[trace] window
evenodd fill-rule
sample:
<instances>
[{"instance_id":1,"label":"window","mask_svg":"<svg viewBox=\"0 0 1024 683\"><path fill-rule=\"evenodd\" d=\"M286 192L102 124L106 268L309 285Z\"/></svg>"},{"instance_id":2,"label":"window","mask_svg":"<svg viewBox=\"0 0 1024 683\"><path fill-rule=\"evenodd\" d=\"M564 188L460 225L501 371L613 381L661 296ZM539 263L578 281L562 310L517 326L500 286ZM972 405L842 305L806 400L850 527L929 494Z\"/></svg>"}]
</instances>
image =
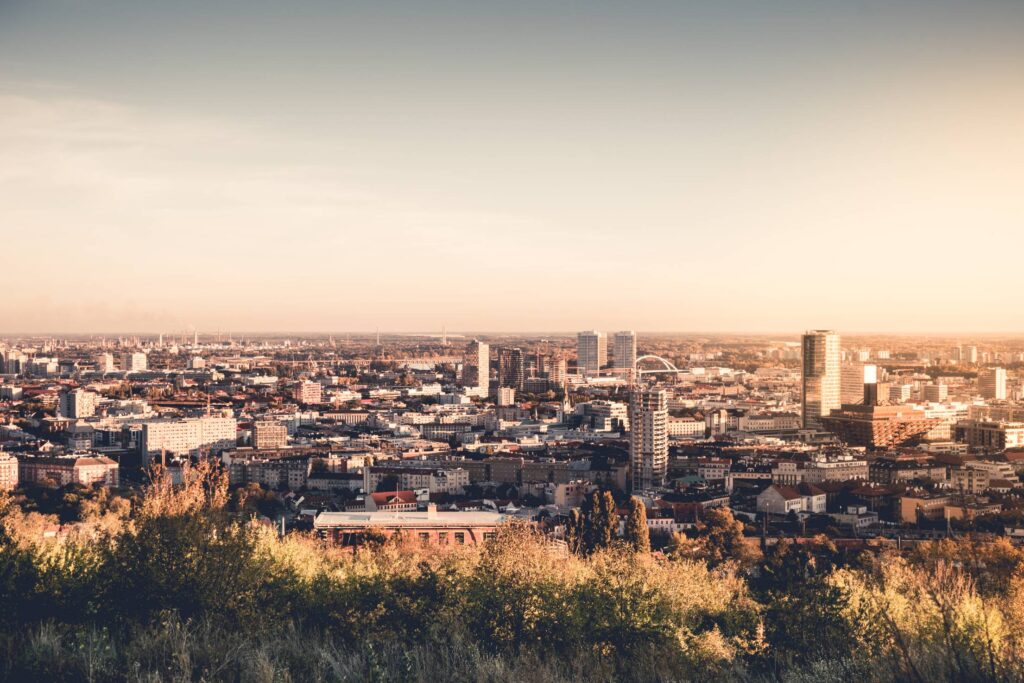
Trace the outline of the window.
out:
<instances>
[{"instance_id":1,"label":"window","mask_svg":"<svg viewBox=\"0 0 1024 683\"><path fill-rule=\"evenodd\" d=\"M484 532L483 534L483 538L485 541L489 540L493 540L496 536L496 532Z\"/></svg>"},{"instance_id":2,"label":"window","mask_svg":"<svg viewBox=\"0 0 1024 683\"><path fill-rule=\"evenodd\" d=\"M429 533L427 532L422 532L420 533L419 534L419 538L421 542L423 545L427 545L429 542Z\"/></svg>"},{"instance_id":3,"label":"window","mask_svg":"<svg viewBox=\"0 0 1024 683\"><path fill-rule=\"evenodd\" d=\"M465 532L455 532L454 534L455 542L458 544L465 544Z\"/></svg>"},{"instance_id":4,"label":"window","mask_svg":"<svg viewBox=\"0 0 1024 683\"><path fill-rule=\"evenodd\" d=\"M448 532L438 532L438 540L439 544L443 545L447 545L448 539Z\"/></svg>"}]
</instances>

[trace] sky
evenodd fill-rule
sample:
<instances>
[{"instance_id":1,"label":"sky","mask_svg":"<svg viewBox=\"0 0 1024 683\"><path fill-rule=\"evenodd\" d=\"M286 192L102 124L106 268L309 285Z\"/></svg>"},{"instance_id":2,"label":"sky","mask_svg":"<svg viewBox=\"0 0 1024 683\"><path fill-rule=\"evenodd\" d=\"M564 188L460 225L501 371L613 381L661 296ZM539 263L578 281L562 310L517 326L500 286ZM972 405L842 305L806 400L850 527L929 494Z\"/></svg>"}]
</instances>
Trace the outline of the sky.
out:
<instances>
[{"instance_id":1,"label":"sky","mask_svg":"<svg viewBox=\"0 0 1024 683\"><path fill-rule=\"evenodd\" d=\"M224 0L0 0L0 246L6 294L0 298L0 332L351 331L544 331L586 329L782 332L826 327L849 332L1024 332L1019 303L1024 227L1024 5L1018 1L584 1L390 0L385 2Z\"/></svg>"}]
</instances>

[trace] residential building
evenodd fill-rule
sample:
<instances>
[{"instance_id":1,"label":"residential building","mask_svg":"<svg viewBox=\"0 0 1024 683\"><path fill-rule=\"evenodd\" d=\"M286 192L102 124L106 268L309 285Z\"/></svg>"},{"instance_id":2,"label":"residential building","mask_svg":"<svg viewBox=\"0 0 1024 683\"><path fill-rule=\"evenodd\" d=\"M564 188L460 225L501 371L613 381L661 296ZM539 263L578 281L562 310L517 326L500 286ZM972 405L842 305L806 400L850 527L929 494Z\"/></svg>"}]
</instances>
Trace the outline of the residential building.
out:
<instances>
[{"instance_id":1,"label":"residential building","mask_svg":"<svg viewBox=\"0 0 1024 683\"><path fill-rule=\"evenodd\" d=\"M94 358L95 370L99 373L109 373L115 371L115 366L113 354L107 352L98 354Z\"/></svg>"},{"instance_id":2,"label":"residential building","mask_svg":"<svg viewBox=\"0 0 1024 683\"><path fill-rule=\"evenodd\" d=\"M622 370L631 370L635 367L637 355L636 338L635 332L631 331L620 331L613 334L613 356L614 368Z\"/></svg>"},{"instance_id":3,"label":"residential building","mask_svg":"<svg viewBox=\"0 0 1024 683\"><path fill-rule=\"evenodd\" d=\"M649 490L664 484L668 469L668 423L667 392L663 390L642 388L637 387L630 394L630 462L632 470L632 484L634 490Z\"/></svg>"},{"instance_id":4,"label":"residential building","mask_svg":"<svg viewBox=\"0 0 1024 683\"><path fill-rule=\"evenodd\" d=\"M139 437L139 449L144 463L148 463L163 453L167 455L198 455L202 452L216 454L223 450L235 447L237 435L237 424L235 418L208 416L193 418L158 420L142 422Z\"/></svg>"},{"instance_id":5,"label":"residential building","mask_svg":"<svg viewBox=\"0 0 1024 683\"><path fill-rule=\"evenodd\" d=\"M263 420L254 423L252 433L252 444L255 449L276 449L285 447L288 442L288 430L286 425L276 421Z\"/></svg>"},{"instance_id":6,"label":"residential building","mask_svg":"<svg viewBox=\"0 0 1024 683\"><path fill-rule=\"evenodd\" d=\"M791 512L798 513L802 512L807 513L824 514L826 509L826 493L821 489L811 484L803 483L794 486L773 484L757 495L757 510L763 512L774 515L786 515Z\"/></svg>"},{"instance_id":7,"label":"residential building","mask_svg":"<svg viewBox=\"0 0 1024 683\"><path fill-rule=\"evenodd\" d=\"M805 464L803 470L803 481L814 484L825 482L837 482L869 479L869 466L867 460L848 455L818 457Z\"/></svg>"},{"instance_id":8,"label":"residential building","mask_svg":"<svg viewBox=\"0 0 1024 683\"><path fill-rule=\"evenodd\" d=\"M319 382L303 381L296 384L293 388L292 394L295 401L304 405L313 405L322 403L322 386Z\"/></svg>"},{"instance_id":9,"label":"residential building","mask_svg":"<svg viewBox=\"0 0 1024 683\"><path fill-rule=\"evenodd\" d=\"M1014 422L994 421L977 419L961 421L955 426L956 440L967 443L973 450L982 450L988 452L1000 451L1009 448L1018 448L1024 446L1024 422Z\"/></svg>"},{"instance_id":10,"label":"residential building","mask_svg":"<svg viewBox=\"0 0 1024 683\"><path fill-rule=\"evenodd\" d=\"M11 491L17 487L19 482L19 464L17 459L11 454L0 452L0 491Z\"/></svg>"},{"instance_id":11,"label":"residential building","mask_svg":"<svg viewBox=\"0 0 1024 683\"><path fill-rule=\"evenodd\" d=\"M979 393L983 398L991 400L1006 400L1007 396L1007 374L1005 369L1000 367L994 367L980 371L978 377Z\"/></svg>"},{"instance_id":12,"label":"residential building","mask_svg":"<svg viewBox=\"0 0 1024 683\"><path fill-rule=\"evenodd\" d=\"M944 384L939 383L935 384L928 384L923 387L923 399L927 402L941 403L946 401L948 397L948 387Z\"/></svg>"},{"instance_id":13,"label":"residential building","mask_svg":"<svg viewBox=\"0 0 1024 683\"><path fill-rule=\"evenodd\" d=\"M605 333L594 330L577 333L577 365L580 373L586 376L597 376L603 366L607 364L607 342Z\"/></svg>"},{"instance_id":14,"label":"residential building","mask_svg":"<svg viewBox=\"0 0 1024 683\"><path fill-rule=\"evenodd\" d=\"M489 345L478 340L474 340L467 345L464 355L462 373L462 385L468 393L482 397L488 396L490 377L490 350Z\"/></svg>"},{"instance_id":15,"label":"residential building","mask_svg":"<svg viewBox=\"0 0 1024 683\"><path fill-rule=\"evenodd\" d=\"M444 468L393 466L384 464L363 468L364 481L363 486L365 492L375 492L383 482L393 483L396 490L418 490L425 489L432 493L461 494L470 483L469 471L461 468Z\"/></svg>"},{"instance_id":16,"label":"residential building","mask_svg":"<svg viewBox=\"0 0 1024 683\"><path fill-rule=\"evenodd\" d=\"M148 362L146 354L141 352L129 352L122 355L122 371L127 372L143 372L147 370L148 366Z\"/></svg>"},{"instance_id":17,"label":"residential building","mask_svg":"<svg viewBox=\"0 0 1024 683\"><path fill-rule=\"evenodd\" d=\"M58 410L58 414L62 417L73 419L81 419L95 415L95 411L97 399L97 394L80 389L76 389L70 391L62 392L59 399Z\"/></svg>"},{"instance_id":18,"label":"residential building","mask_svg":"<svg viewBox=\"0 0 1024 683\"><path fill-rule=\"evenodd\" d=\"M525 367L523 350L517 347L513 348L503 347L498 350L498 387L510 387L518 390L522 389L525 377Z\"/></svg>"},{"instance_id":19,"label":"residential building","mask_svg":"<svg viewBox=\"0 0 1024 683\"><path fill-rule=\"evenodd\" d=\"M938 494L928 493L922 490L908 491L909 492L899 498L899 520L906 524L915 524L922 519L941 519L944 515L944 509L952 500L952 496L948 494Z\"/></svg>"},{"instance_id":20,"label":"residential building","mask_svg":"<svg viewBox=\"0 0 1024 683\"><path fill-rule=\"evenodd\" d=\"M79 484L87 486L100 485L108 487L117 487L119 483L119 470L118 463L104 456L70 456L60 457L38 456L27 456L19 459L18 477L21 483L34 484L58 488L72 484Z\"/></svg>"}]
</instances>

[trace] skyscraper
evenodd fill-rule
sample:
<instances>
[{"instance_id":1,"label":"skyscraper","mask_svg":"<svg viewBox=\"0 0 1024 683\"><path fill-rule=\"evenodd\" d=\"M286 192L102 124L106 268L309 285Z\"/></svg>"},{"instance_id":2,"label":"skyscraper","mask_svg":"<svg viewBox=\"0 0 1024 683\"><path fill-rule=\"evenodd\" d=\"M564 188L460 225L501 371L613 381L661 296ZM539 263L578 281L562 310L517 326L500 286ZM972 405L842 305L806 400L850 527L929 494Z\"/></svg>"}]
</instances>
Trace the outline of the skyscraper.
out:
<instances>
[{"instance_id":1,"label":"skyscraper","mask_svg":"<svg viewBox=\"0 0 1024 683\"><path fill-rule=\"evenodd\" d=\"M804 429L818 429L822 428L821 417L829 415L830 411L841 407L841 364L840 337L836 332L825 330L807 331L802 338L802 420Z\"/></svg>"},{"instance_id":2,"label":"skyscraper","mask_svg":"<svg viewBox=\"0 0 1024 683\"><path fill-rule=\"evenodd\" d=\"M487 396L489 389L490 367L490 352L488 344L475 340L468 344L464 354L464 363L462 371L462 383L469 393L479 396Z\"/></svg>"},{"instance_id":3,"label":"skyscraper","mask_svg":"<svg viewBox=\"0 0 1024 683\"><path fill-rule=\"evenodd\" d=\"M523 353L520 348L499 348L498 357L498 387L511 387L522 391L525 374L525 366Z\"/></svg>"},{"instance_id":4,"label":"skyscraper","mask_svg":"<svg viewBox=\"0 0 1024 683\"><path fill-rule=\"evenodd\" d=\"M633 369L635 364L637 355L636 348L636 334L632 331L621 331L615 333L613 337L613 343L614 365L615 369Z\"/></svg>"},{"instance_id":5,"label":"skyscraper","mask_svg":"<svg viewBox=\"0 0 1024 683\"><path fill-rule=\"evenodd\" d=\"M630 394L629 416L630 424L630 460L632 484L633 490L646 490L665 484L668 468L668 420L667 395L664 390L650 389L636 387Z\"/></svg>"},{"instance_id":6,"label":"skyscraper","mask_svg":"<svg viewBox=\"0 0 1024 683\"><path fill-rule=\"evenodd\" d=\"M1007 376L1005 368L995 367L981 371L978 376L979 390L982 397L987 399L998 400L1006 400L1007 396L1006 382Z\"/></svg>"},{"instance_id":7,"label":"skyscraper","mask_svg":"<svg viewBox=\"0 0 1024 683\"><path fill-rule=\"evenodd\" d=\"M607 363L607 342L605 333L594 330L578 332L578 368L581 373L588 376L598 376L601 367Z\"/></svg>"}]
</instances>

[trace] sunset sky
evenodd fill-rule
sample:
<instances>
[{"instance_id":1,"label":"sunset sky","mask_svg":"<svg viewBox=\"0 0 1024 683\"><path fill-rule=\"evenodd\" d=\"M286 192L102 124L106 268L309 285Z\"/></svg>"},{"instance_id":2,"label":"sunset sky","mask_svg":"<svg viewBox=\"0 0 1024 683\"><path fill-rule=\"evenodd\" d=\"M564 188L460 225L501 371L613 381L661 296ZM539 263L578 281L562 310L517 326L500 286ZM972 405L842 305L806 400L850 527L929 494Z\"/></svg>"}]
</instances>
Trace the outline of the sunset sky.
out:
<instances>
[{"instance_id":1,"label":"sunset sky","mask_svg":"<svg viewBox=\"0 0 1024 683\"><path fill-rule=\"evenodd\" d=\"M524 331L631 328L643 331L759 331L1024 332L1020 301L1024 233L1024 2L999 2L706 2L274 1L0 0L0 245L6 294L0 300L0 332L342 331L381 330Z\"/></svg>"}]
</instances>

